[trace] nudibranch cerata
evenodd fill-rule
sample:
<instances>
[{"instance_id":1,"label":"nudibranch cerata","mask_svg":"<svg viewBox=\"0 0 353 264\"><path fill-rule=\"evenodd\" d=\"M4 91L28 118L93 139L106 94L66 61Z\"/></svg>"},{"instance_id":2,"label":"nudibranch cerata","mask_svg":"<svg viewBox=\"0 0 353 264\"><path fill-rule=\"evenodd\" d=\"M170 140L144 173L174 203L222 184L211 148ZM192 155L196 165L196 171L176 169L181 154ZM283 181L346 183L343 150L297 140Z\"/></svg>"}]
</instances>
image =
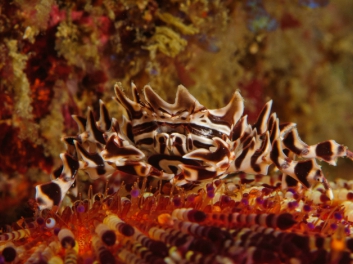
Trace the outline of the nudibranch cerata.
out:
<instances>
[{"instance_id":1,"label":"nudibranch cerata","mask_svg":"<svg viewBox=\"0 0 353 264\"><path fill-rule=\"evenodd\" d=\"M329 198L333 195L329 185L316 159L335 165L337 158L347 156L352 159L353 155L346 147L337 143L332 139L310 146L300 140L295 123L279 123L276 113L271 113L272 100L266 103L254 124L248 124L246 115L243 115L244 101L238 90L234 93L229 103L223 108L210 110L198 102L181 84L178 88L175 101L172 105L163 100L148 85L144 87L144 98L140 97L136 86L132 83L132 99L127 98L122 89L118 83L115 87L116 99L126 110L128 117L119 122L114 118L110 119L107 109L101 100L99 120L96 120L91 109L88 110L87 117L73 116L79 127L78 136L64 138L68 150L60 155L63 165L53 173L54 178L51 182L36 186L36 200L40 209L50 208L59 205L69 189L75 182L78 170L85 170L93 180L103 177L108 177L116 171L143 177L151 176L164 180L170 180L173 184L182 185L191 182L212 179L221 179L232 173L240 172L259 175L267 175L269 165L274 164L283 174L281 188L285 188L287 175L307 189L318 182L322 183Z\"/></svg>"}]
</instances>

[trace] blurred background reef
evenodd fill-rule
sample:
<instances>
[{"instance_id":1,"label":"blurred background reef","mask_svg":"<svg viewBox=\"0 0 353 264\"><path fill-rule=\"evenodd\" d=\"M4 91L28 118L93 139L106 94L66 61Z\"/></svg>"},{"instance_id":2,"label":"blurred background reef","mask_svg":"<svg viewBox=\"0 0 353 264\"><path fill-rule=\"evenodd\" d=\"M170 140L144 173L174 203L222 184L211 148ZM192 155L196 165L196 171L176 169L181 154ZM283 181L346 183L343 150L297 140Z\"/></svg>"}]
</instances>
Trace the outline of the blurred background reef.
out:
<instances>
[{"instance_id":1,"label":"blurred background reef","mask_svg":"<svg viewBox=\"0 0 353 264\"><path fill-rule=\"evenodd\" d=\"M141 90L145 84L149 84L164 98L170 102L174 101L177 86L182 83L203 104L210 109L224 106L237 88L245 98L245 107L251 123L266 101L272 98L274 102L273 110L277 112L280 120L296 122L302 139L310 145L331 138L353 149L353 0L298 0L294 1L278 0L162 0L99 0L93 1L17 0L1 2L0 13L0 226L32 214L30 202L33 197L35 184L50 181L50 174L60 163L59 154L65 150L61 139L63 135L74 135L78 130L70 114L85 115L87 107L91 106L97 112L100 98L105 101L112 116L119 118L123 111L111 98L114 94L113 85L117 82L121 82L129 95L131 80ZM324 167L324 172L329 179L352 177L353 165L345 160L340 160L337 168ZM86 175L80 175L79 189L90 181ZM93 187L101 192L105 182L97 181Z\"/></svg>"}]
</instances>

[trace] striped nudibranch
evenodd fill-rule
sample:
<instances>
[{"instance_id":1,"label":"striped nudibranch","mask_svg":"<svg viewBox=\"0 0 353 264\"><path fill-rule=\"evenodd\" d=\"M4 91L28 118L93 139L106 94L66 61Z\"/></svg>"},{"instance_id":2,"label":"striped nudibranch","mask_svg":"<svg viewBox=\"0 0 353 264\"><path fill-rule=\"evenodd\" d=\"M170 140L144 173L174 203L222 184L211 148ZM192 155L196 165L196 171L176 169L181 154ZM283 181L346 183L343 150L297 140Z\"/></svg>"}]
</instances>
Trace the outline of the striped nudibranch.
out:
<instances>
[{"instance_id":1,"label":"striped nudibranch","mask_svg":"<svg viewBox=\"0 0 353 264\"><path fill-rule=\"evenodd\" d=\"M276 113L271 113L272 101L267 102L253 125L247 123L247 115L243 115L244 104L242 96L236 91L227 105L219 109L209 110L198 102L181 84L178 88L175 101L172 105L161 98L147 85L144 89L144 99L139 96L136 86L132 84L132 100L123 93L121 85L115 85L116 101L126 109L128 116L119 123L115 118L110 119L107 109L102 101L100 101L100 118L96 120L91 109L88 110L87 118L72 116L79 126L79 135L71 137L66 137L67 151L60 155L63 165L53 173L54 181L36 186L36 200L40 209L59 206L66 193L75 182L78 170L85 170L93 180L102 177L108 177L117 170L125 173L144 177L151 176L181 185L191 182L225 177L229 174L237 172L266 175L270 164L274 164L283 174L282 188L286 186L287 175L307 188L318 182L323 184L328 197L332 198L332 191L318 164L316 158L335 166L337 158L347 156L352 159L353 153L333 140L328 140L311 146L301 141L294 123L279 123Z\"/></svg>"}]
</instances>

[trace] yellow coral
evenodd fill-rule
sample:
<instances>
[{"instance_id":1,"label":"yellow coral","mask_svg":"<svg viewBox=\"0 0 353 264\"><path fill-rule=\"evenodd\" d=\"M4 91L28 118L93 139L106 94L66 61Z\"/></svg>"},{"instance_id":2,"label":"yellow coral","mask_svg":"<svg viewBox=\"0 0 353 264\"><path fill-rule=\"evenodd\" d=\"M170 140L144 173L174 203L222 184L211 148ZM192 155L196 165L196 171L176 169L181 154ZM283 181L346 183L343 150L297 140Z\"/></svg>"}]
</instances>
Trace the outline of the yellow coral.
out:
<instances>
[{"instance_id":1,"label":"yellow coral","mask_svg":"<svg viewBox=\"0 0 353 264\"><path fill-rule=\"evenodd\" d=\"M68 95L67 95L64 82L59 80L56 83L53 88L54 94L51 105L51 109L50 114L40 120L40 129L41 135L47 139L48 143L43 146L45 149L45 153L55 157L59 155L62 150L62 143L60 140L64 126L64 119L62 115L61 110L62 104L68 100Z\"/></svg>"},{"instance_id":2,"label":"yellow coral","mask_svg":"<svg viewBox=\"0 0 353 264\"><path fill-rule=\"evenodd\" d=\"M94 66L98 66L99 62L98 47L99 43L96 32L90 32L89 37L84 40L80 38L80 29L74 24L70 22L62 22L58 28L56 35L59 41L56 43L56 47L58 54L64 57L68 62L68 64L73 65L86 69L86 61L93 62Z\"/></svg>"},{"instance_id":3,"label":"yellow coral","mask_svg":"<svg viewBox=\"0 0 353 264\"><path fill-rule=\"evenodd\" d=\"M187 35L191 35L195 34L199 32L199 30L192 25L185 25L182 21L182 20L168 13L162 13L158 12L157 15L157 17L166 23L171 25L175 27L183 34Z\"/></svg>"},{"instance_id":4,"label":"yellow coral","mask_svg":"<svg viewBox=\"0 0 353 264\"><path fill-rule=\"evenodd\" d=\"M13 85L12 85L15 95L15 111L20 118L28 119L32 117L32 110L30 94L30 88L28 80L23 70L25 68L28 57L24 54L18 53L18 42L15 40L5 40L7 46L9 50L9 56L12 60L12 68L14 76Z\"/></svg>"},{"instance_id":5,"label":"yellow coral","mask_svg":"<svg viewBox=\"0 0 353 264\"><path fill-rule=\"evenodd\" d=\"M156 32L152 38L151 39L152 44L151 44L146 47L145 48L149 50L151 53L151 59L155 58L156 51L158 50L164 54L166 55L174 58L176 56L185 49L186 45L187 45L187 41L181 37L178 33L167 27L161 26L163 27L156 27Z\"/></svg>"},{"instance_id":6,"label":"yellow coral","mask_svg":"<svg viewBox=\"0 0 353 264\"><path fill-rule=\"evenodd\" d=\"M50 13L51 9L55 2L54 0L42 0L38 2L39 3L35 6L36 12L37 10L36 17L36 21L39 28L45 29L47 25L48 20L50 16Z\"/></svg>"}]
</instances>

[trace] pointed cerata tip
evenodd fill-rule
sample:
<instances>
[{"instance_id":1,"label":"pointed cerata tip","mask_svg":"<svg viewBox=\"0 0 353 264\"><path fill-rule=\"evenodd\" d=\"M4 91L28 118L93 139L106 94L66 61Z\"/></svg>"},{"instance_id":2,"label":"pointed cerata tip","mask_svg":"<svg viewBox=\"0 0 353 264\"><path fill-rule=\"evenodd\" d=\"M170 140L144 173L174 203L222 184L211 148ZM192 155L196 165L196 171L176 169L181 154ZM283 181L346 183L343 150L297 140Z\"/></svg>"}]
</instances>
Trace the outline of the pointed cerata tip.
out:
<instances>
[{"instance_id":1,"label":"pointed cerata tip","mask_svg":"<svg viewBox=\"0 0 353 264\"><path fill-rule=\"evenodd\" d=\"M328 188L326 191L326 195L332 202L334 198L334 196L333 192L331 188Z\"/></svg>"},{"instance_id":2,"label":"pointed cerata tip","mask_svg":"<svg viewBox=\"0 0 353 264\"><path fill-rule=\"evenodd\" d=\"M131 88L134 89L136 88L136 86L134 82L132 80L131 83Z\"/></svg>"},{"instance_id":3,"label":"pointed cerata tip","mask_svg":"<svg viewBox=\"0 0 353 264\"><path fill-rule=\"evenodd\" d=\"M117 97L119 98L120 97L123 95L123 88L121 83L119 82L117 82L116 84L115 82L114 89L116 96Z\"/></svg>"},{"instance_id":4,"label":"pointed cerata tip","mask_svg":"<svg viewBox=\"0 0 353 264\"><path fill-rule=\"evenodd\" d=\"M272 98L271 100L270 100L266 103L269 107L270 111L270 113L272 108L273 102Z\"/></svg>"},{"instance_id":5,"label":"pointed cerata tip","mask_svg":"<svg viewBox=\"0 0 353 264\"><path fill-rule=\"evenodd\" d=\"M346 155L349 159L353 160L353 152L347 149L346 150Z\"/></svg>"},{"instance_id":6,"label":"pointed cerata tip","mask_svg":"<svg viewBox=\"0 0 353 264\"><path fill-rule=\"evenodd\" d=\"M165 104L166 105L168 105L151 87L150 85L145 85L143 90L145 97L145 98L152 106L153 107L157 109L160 108L166 108Z\"/></svg>"},{"instance_id":7,"label":"pointed cerata tip","mask_svg":"<svg viewBox=\"0 0 353 264\"><path fill-rule=\"evenodd\" d=\"M181 91L182 90L187 90L187 88L181 84L179 86L178 84L177 91L178 94L179 90Z\"/></svg>"},{"instance_id":8,"label":"pointed cerata tip","mask_svg":"<svg viewBox=\"0 0 353 264\"><path fill-rule=\"evenodd\" d=\"M117 91L115 90L120 88L119 87L118 83L115 83L114 86L114 91Z\"/></svg>"},{"instance_id":9,"label":"pointed cerata tip","mask_svg":"<svg viewBox=\"0 0 353 264\"><path fill-rule=\"evenodd\" d=\"M144 86L143 90L145 93L147 89L147 92L153 92L154 93L153 89L152 88L149 84L148 84Z\"/></svg>"},{"instance_id":10,"label":"pointed cerata tip","mask_svg":"<svg viewBox=\"0 0 353 264\"><path fill-rule=\"evenodd\" d=\"M236 91L227 105L221 108L217 109L210 109L209 112L213 115L220 117L226 122L230 125L233 125L237 123L243 114L244 108L244 102L243 98L240 94L239 91Z\"/></svg>"}]
</instances>

